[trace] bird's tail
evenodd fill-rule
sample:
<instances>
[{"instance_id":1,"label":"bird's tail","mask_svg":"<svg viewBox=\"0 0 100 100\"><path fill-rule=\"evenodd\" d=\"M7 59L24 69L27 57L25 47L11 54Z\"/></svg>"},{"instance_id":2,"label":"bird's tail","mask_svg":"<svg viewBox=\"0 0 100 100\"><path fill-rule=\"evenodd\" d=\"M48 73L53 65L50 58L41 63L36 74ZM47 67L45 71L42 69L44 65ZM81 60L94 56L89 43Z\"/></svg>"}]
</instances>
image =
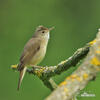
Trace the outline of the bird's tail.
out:
<instances>
[{"instance_id":1,"label":"bird's tail","mask_svg":"<svg viewBox=\"0 0 100 100\"><path fill-rule=\"evenodd\" d=\"M25 66L24 68L20 70L19 81L18 82L18 86L17 90L19 90L20 87L25 74L27 68Z\"/></svg>"}]
</instances>

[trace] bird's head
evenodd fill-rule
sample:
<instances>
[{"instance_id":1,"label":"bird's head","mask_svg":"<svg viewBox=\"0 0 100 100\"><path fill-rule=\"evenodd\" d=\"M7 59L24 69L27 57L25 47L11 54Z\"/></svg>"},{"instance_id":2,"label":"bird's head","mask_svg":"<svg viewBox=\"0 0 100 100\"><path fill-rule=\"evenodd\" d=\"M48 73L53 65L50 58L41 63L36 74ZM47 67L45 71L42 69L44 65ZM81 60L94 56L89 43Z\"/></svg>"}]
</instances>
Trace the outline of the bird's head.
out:
<instances>
[{"instance_id":1,"label":"bird's head","mask_svg":"<svg viewBox=\"0 0 100 100\"><path fill-rule=\"evenodd\" d=\"M33 34L37 37L41 38L45 38L49 39L49 35L50 31L54 28L53 27L51 28L47 28L41 25L42 26L38 26L35 31L35 34Z\"/></svg>"}]
</instances>

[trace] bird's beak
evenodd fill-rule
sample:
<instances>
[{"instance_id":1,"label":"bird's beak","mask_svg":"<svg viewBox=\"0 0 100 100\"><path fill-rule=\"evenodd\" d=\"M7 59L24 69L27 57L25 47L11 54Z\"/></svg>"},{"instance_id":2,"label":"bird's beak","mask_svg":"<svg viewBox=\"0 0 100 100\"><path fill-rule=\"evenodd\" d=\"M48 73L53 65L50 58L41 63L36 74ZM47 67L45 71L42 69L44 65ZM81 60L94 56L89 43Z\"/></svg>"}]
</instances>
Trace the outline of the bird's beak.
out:
<instances>
[{"instance_id":1,"label":"bird's beak","mask_svg":"<svg viewBox=\"0 0 100 100\"><path fill-rule=\"evenodd\" d=\"M53 30L54 28L55 27L51 27L50 29L49 27L49 31Z\"/></svg>"}]
</instances>

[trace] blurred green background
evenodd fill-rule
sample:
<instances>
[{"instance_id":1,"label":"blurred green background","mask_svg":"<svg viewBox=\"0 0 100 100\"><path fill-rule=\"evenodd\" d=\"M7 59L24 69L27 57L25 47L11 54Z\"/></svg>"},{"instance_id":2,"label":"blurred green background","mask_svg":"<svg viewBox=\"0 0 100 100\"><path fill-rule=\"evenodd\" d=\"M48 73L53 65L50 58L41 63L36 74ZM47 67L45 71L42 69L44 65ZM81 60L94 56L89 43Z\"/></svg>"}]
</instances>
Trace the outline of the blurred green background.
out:
<instances>
[{"instance_id":1,"label":"blurred green background","mask_svg":"<svg viewBox=\"0 0 100 100\"><path fill-rule=\"evenodd\" d=\"M70 56L74 53L74 51L83 46L94 38L96 34L97 30L100 26L100 0L0 0L0 100L42 100L51 93L51 91L43 85L42 81L37 78L36 76L30 75L27 72L26 74L19 92L15 89L17 89L18 78L19 74L18 72L13 72L10 67L12 64L16 64L19 62L19 58L23 48L25 44L33 34L35 29L38 25L43 25L47 27L50 27L55 26L55 29L51 32L51 36L48 47L47 53L45 58L41 64L39 65L55 65L61 61L64 60ZM95 94L97 96L95 97L80 97L77 99L82 100L99 100L100 96L100 76L99 74L95 82L90 82L86 88L82 91L90 91L90 92ZM54 77L55 81L59 83L64 80L67 75L71 74L71 72L75 70L75 68L71 68L68 72L64 72L63 74Z\"/></svg>"}]
</instances>

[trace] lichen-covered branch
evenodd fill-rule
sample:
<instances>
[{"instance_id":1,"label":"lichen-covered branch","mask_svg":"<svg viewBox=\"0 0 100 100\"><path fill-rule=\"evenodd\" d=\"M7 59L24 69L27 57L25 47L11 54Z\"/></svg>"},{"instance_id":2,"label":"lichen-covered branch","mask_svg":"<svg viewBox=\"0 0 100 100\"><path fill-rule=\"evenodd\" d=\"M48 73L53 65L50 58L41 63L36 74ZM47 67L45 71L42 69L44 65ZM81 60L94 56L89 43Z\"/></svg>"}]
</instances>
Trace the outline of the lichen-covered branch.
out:
<instances>
[{"instance_id":1,"label":"lichen-covered branch","mask_svg":"<svg viewBox=\"0 0 100 100\"><path fill-rule=\"evenodd\" d=\"M74 66L81 60L86 56L89 50L90 45L88 44L82 48L78 49L72 56L67 59L68 60L63 61L57 65L55 66L48 66L50 67L46 66L45 67L41 66L33 66L32 69L27 69L27 71L28 73L36 75L40 78L45 79L49 78L58 74L60 74L64 71L68 70L70 67ZM12 69L16 70L16 65L12 65Z\"/></svg>"},{"instance_id":2,"label":"lichen-covered branch","mask_svg":"<svg viewBox=\"0 0 100 100\"><path fill-rule=\"evenodd\" d=\"M67 59L68 60L63 61L57 65L55 66L48 66L50 67L46 66L45 67L41 66L33 66L32 69L27 69L27 72L31 74L37 75L43 82L46 86L52 90L54 90L57 86L55 82L52 80L51 82L51 77L57 75L57 74L61 74L63 72L67 70L71 67L76 65L81 59L82 61L82 57L83 59L87 54L89 50L90 44L88 44L82 48L78 49L72 56ZM12 69L16 69L15 70L18 68L16 67L18 66L14 65L13 64Z\"/></svg>"},{"instance_id":3,"label":"lichen-covered branch","mask_svg":"<svg viewBox=\"0 0 100 100\"><path fill-rule=\"evenodd\" d=\"M95 40L89 43L93 45L92 46L91 45L90 50L88 54L81 65L80 65L76 71L75 71L61 83L60 84L51 94L51 95L46 98L46 100L72 100L72 99L77 93L78 92L84 88L85 88L85 86L91 81L89 80L93 80L96 76L96 75L100 70L100 29Z\"/></svg>"},{"instance_id":4,"label":"lichen-covered branch","mask_svg":"<svg viewBox=\"0 0 100 100\"><path fill-rule=\"evenodd\" d=\"M57 84L55 83L53 79L50 78L50 79L43 80L44 85L45 85L52 91L57 88Z\"/></svg>"},{"instance_id":5,"label":"lichen-covered branch","mask_svg":"<svg viewBox=\"0 0 100 100\"><path fill-rule=\"evenodd\" d=\"M51 66L47 67L49 66L43 67L39 67L41 66L34 67L33 65L33 71L32 72L38 76L43 79L47 79L58 74L60 74L65 71L69 69L70 67L75 66L81 59L82 61L82 57L83 59L85 55L86 56L89 50L90 45L86 45L86 46L77 50L72 56L67 59L68 60L63 61L57 65L55 66Z\"/></svg>"}]
</instances>

